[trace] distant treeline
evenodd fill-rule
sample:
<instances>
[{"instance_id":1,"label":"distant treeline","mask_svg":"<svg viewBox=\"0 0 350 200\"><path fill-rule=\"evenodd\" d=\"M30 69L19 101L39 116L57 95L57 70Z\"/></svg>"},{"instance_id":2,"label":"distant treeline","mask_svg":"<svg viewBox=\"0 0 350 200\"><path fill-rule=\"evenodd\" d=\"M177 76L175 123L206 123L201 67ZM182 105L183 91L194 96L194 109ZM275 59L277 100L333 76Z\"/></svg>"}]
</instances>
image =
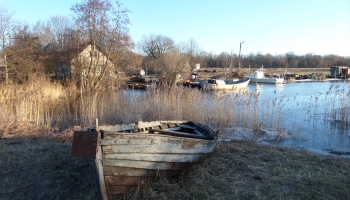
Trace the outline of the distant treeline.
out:
<instances>
[{"instance_id":1,"label":"distant treeline","mask_svg":"<svg viewBox=\"0 0 350 200\"><path fill-rule=\"evenodd\" d=\"M283 55L259 54L254 54L250 54L241 56L241 68L249 68L247 67L255 68L260 68L262 65L266 68L325 68L333 66L350 66L350 57L344 57L336 55L325 55L323 56L311 54L301 55L296 55L293 53L287 53ZM238 65L238 55L234 54L230 55L225 52L218 55L212 55L210 54L202 57L202 61L201 66L211 68L218 67L229 68L231 67L236 68Z\"/></svg>"}]
</instances>

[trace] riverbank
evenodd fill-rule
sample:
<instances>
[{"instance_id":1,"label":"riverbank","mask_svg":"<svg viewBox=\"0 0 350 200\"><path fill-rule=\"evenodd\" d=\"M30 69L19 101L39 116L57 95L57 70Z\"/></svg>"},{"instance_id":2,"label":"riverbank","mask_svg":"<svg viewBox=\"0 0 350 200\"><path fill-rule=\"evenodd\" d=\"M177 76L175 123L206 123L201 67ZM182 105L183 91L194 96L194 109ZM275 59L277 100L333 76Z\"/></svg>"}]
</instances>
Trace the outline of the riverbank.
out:
<instances>
[{"instance_id":1,"label":"riverbank","mask_svg":"<svg viewBox=\"0 0 350 200\"><path fill-rule=\"evenodd\" d=\"M246 140L234 140L229 142L222 141L218 144L213 154L201 163L194 166L176 177L168 178L161 178L157 181L149 185L143 185L124 195L119 199L350 199L350 174L348 170L350 166L350 159L316 154L303 150L262 145L257 145L254 141ZM15 130L9 139L0 139L0 175L2 179L0 183L0 199L97 199L97 191L92 172L91 159L70 156L72 135L72 130L54 134L48 134L43 130L37 129L30 132Z\"/></svg>"}]
</instances>

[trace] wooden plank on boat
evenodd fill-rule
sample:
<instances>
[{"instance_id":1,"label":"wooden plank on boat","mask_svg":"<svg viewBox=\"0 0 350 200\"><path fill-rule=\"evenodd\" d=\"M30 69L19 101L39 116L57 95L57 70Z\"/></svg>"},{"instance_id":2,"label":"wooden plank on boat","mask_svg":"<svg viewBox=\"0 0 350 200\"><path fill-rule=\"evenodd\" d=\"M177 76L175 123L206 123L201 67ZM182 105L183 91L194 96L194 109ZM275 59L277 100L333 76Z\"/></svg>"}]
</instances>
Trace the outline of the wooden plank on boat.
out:
<instances>
[{"instance_id":1,"label":"wooden plank on boat","mask_svg":"<svg viewBox=\"0 0 350 200\"><path fill-rule=\"evenodd\" d=\"M107 146L112 145L136 145L145 144L143 145L152 144L160 139L149 137L145 137L143 138L136 135L135 136L127 137L123 137L123 135L107 135L100 141L100 145L104 146L107 145Z\"/></svg>"},{"instance_id":2,"label":"wooden plank on boat","mask_svg":"<svg viewBox=\"0 0 350 200\"><path fill-rule=\"evenodd\" d=\"M147 134L143 133L135 134L126 133L112 134L106 134L110 132L103 132L104 134L104 138L100 140L100 145L138 145L155 144L166 143L164 142L171 143L179 143L183 141L181 140L193 140L197 142L198 143L205 143L206 141L198 139L192 138L178 137L165 135ZM152 130L152 132L156 132L159 130Z\"/></svg>"},{"instance_id":3,"label":"wooden plank on boat","mask_svg":"<svg viewBox=\"0 0 350 200\"><path fill-rule=\"evenodd\" d=\"M155 180L155 177L143 176L105 176L105 180L106 186L112 185L117 186L126 186L128 185L133 186L137 185L141 183L148 183Z\"/></svg>"},{"instance_id":4,"label":"wooden plank on boat","mask_svg":"<svg viewBox=\"0 0 350 200\"><path fill-rule=\"evenodd\" d=\"M128 125L125 124L121 125L116 125L111 129L109 130L113 131L115 130L124 131L128 131L133 130L135 126L133 125ZM101 129L100 126L99 128Z\"/></svg>"},{"instance_id":5,"label":"wooden plank on boat","mask_svg":"<svg viewBox=\"0 0 350 200\"><path fill-rule=\"evenodd\" d=\"M183 170L188 168L194 163L182 163L162 162L155 162L143 161L123 160L112 160L104 159L103 161L103 165L106 166L116 166L120 167L137 168L147 169L160 170Z\"/></svg>"},{"instance_id":6,"label":"wooden plank on boat","mask_svg":"<svg viewBox=\"0 0 350 200\"><path fill-rule=\"evenodd\" d=\"M171 120L167 121L160 121L160 123L165 124L179 124L186 123L189 121L183 120Z\"/></svg>"},{"instance_id":7,"label":"wooden plank on boat","mask_svg":"<svg viewBox=\"0 0 350 200\"><path fill-rule=\"evenodd\" d=\"M104 152L105 153L191 153L189 154L196 153L211 153L216 145L216 141L210 140L202 140L198 141L194 139L190 139L186 138L185 140L180 140L175 142L169 143L158 144L150 145L127 145L107 146L103 146Z\"/></svg>"},{"instance_id":8,"label":"wooden plank on boat","mask_svg":"<svg viewBox=\"0 0 350 200\"><path fill-rule=\"evenodd\" d=\"M134 187L136 186L121 186L109 185L111 186L106 186L107 190L108 190L108 194L109 198L113 199L118 197L118 195L125 193L130 190Z\"/></svg>"},{"instance_id":9,"label":"wooden plank on boat","mask_svg":"<svg viewBox=\"0 0 350 200\"><path fill-rule=\"evenodd\" d=\"M150 129L157 129L161 128L164 129L176 126L179 124L188 122L186 121L163 121L145 122L140 121L135 125L135 129L138 129L138 131L144 131Z\"/></svg>"},{"instance_id":10,"label":"wooden plank on boat","mask_svg":"<svg viewBox=\"0 0 350 200\"><path fill-rule=\"evenodd\" d=\"M149 176L153 177L168 176L173 176L178 174L183 170L157 170L159 169L154 170L150 169L130 168L126 167L110 166L104 166L103 171L105 172L103 172L105 176Z\"/></svg>"},{"instance_id":11,"label":"wooden plank on boat","mask_svg":"<svg viewBox=\"0 0 350 200\"><path fill-rule=\"evenodd\" d=\"M210 136L206 136L202 135L192 134L180 132L169 130L150 130L150 133L159 133L168 135L184 137L188 138L192 138L201 139L210 140L211 138Z\"/></svg>"},{"instance_id":12,"label":"wooden plank on boat","mask_svg":"<svg viewBox=\"0 0 350 200\"><path fill-rule=\"evenodd\" d=\"M114 131L117 132L130 131L128 132L133 131L135 126L133 124L125 125L127 124L122 124L122 125L106 126L100 126L95 129L98 130Z\"/></svg>"},{"instance_id":13,"label":"wooden plank on boat","mask_svg":"<svg viewBox=\"0 0 350 200\"><path fill-rule=\"evenodd\" d=\"M96 156L95 161L96 166L98 174L98 183L100 190L101 195L103 200L108 200L108 196L104 179L103 169L102 158L102 146L99 146ZM100 136L100 133L99 134Z\"/></svg>"},{"instance_id":14,"label":"wooden plank on boat","mask_svg":"<svg viewBox=\"0 0 350 200\"><path fill-rule=\"evenodd\" d=\"M144 128L148 128L158 126L159 126L162 124L158 121L154 122L140 122L135 125L135 128L140 128L138 129Z\"/></svg>"},{"instance_id":15,"label":"wooden plank on boat","mask_svg":"<svg viewBox=\"0 0 350 200\"><path fill-rule=\"evenodd\" d=\"M133 160L146 161L150 161L157 162L155 161L167 162L198 162L206 155L202 154L173 154L167 153L169 154L162 153L158 154L132 153L117 153L108 154L110 153L107 153L103 154L103 159L119 160Z\"/></svg>"}]
</instances>

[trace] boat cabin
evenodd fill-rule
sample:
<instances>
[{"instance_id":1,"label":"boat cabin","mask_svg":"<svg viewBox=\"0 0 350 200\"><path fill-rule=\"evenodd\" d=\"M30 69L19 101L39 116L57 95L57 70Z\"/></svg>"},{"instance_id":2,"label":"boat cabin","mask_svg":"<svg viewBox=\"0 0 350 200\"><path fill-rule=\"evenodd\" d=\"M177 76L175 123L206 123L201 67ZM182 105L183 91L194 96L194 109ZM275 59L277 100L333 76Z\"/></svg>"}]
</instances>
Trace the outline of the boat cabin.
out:
<instances>
[{"instance_id":1,"label":"boat cabin","mask_svg":"<svg viewBox=\"0 0 350 200\"><path fill-rule=\"evenodd\" d=\"M209 79L208 82L210 84L225 85L226 84L224 80L220 79Z\"/></svg>"},{"instance_id":2,"label":"boat cabin","mask_svg":"<svg viewBox=\"0 0 350 200\"><path fill-rule=\"evenodd\" d=\"M253 73L253 77L254 76L257 78L266 78L264 76L264 72L262 71L256 71Z\"/></svg>"}]
</instances>

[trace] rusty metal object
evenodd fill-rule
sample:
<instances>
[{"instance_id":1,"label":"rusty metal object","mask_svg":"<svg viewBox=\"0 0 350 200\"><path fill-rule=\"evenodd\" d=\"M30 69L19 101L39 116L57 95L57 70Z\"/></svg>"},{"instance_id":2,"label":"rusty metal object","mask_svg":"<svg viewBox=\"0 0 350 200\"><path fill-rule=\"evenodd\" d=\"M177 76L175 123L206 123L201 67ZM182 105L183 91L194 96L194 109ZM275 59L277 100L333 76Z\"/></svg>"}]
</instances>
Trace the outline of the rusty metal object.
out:
<instances>
[{"instance_id":1,"label":"rusty metal object","mask_svg":"<svg viewBox=\"0 0 350 200\"><path fill-rule=\"evenodd\" d=\"M100 139L98 132L94 131L74 131L72 150L71 155L74 156L93 157L94 157L95 159L98 148Z\"/></svg>"}]
</instances>

